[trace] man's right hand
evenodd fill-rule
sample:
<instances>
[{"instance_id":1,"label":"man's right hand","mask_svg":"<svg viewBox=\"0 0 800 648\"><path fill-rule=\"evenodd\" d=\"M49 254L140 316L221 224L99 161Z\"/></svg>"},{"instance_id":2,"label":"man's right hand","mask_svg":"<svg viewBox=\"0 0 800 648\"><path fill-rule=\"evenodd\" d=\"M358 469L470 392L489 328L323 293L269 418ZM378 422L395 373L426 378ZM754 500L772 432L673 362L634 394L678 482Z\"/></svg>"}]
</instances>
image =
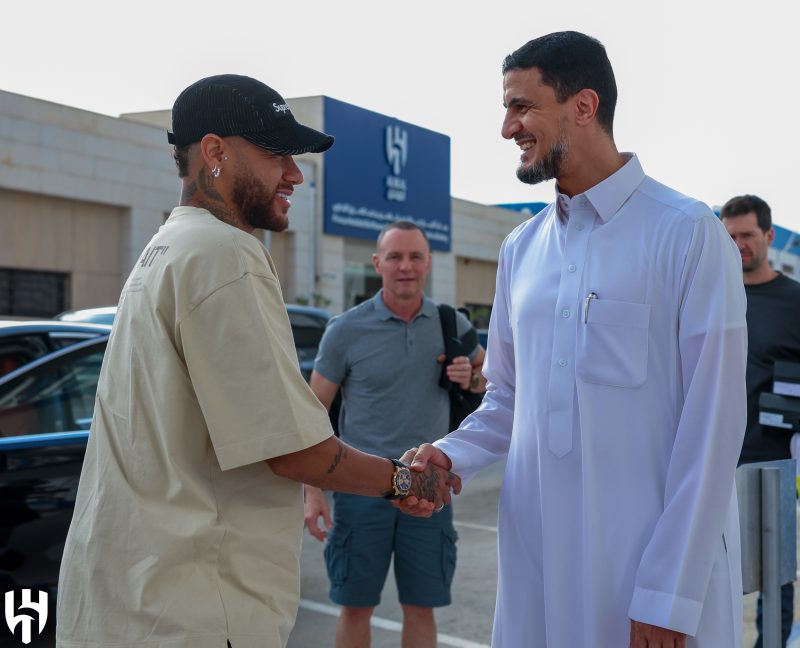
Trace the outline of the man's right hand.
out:
<instances>
[{"instance_id":1,"label":"man's right hand","mask_svg":"<svg viewBox=\"0 0 800 648\"><path fill-rule=\"evenodd\" d=\"M330 507L327 498L321 489L305 484L304 488L305 502L304 506L305 520L306 525L310 534L318 540L323 541L326 539L328 531L334 526L330 514ZM319 525L319 518L322 517L323 529Z\"/></svg>"},{"instance_id":2,"label":"man's right hand","mask_svg":"<svg viewBox=\"0 0 800 648\"><path fill-rule=\"evenodd\" d=\"M631 620L631 628L629 648L685 648L686 642L686 635L682 633L642 622Z\"/></svg>"}]
</instances>

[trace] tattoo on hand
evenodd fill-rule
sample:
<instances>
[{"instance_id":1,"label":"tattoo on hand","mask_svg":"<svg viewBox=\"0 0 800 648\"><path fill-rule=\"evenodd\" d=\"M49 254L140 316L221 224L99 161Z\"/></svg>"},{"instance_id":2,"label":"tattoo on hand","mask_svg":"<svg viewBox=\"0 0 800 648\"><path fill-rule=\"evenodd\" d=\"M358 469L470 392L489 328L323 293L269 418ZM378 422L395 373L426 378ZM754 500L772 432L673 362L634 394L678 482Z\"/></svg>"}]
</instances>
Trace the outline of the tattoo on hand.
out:
<instances>
[{"instance_id":1,"label":"tattoo on hand","mask_svg":"<svg viewBox=\"0 0 800 648\"><path fill-rule=\"evenodd\" d=\"M423 472L416 472L412 471L412 484L411 493L418 498L434 502L440 489L440 477L435 466L428 464Z\"/></svg>"},{"instance_id":2,"label":"tattoo on hand","mask_svg":"<svg viewBox=\"0 0 800 648\"><path fill-rule=\"evenodd\" d=\"M335 471L342 459L344 459L347 455L347 451L344 445L340 444L338 451L334 458L332 463L327 470L327 474L331 474Z\"/></svg>"}]
</instances>

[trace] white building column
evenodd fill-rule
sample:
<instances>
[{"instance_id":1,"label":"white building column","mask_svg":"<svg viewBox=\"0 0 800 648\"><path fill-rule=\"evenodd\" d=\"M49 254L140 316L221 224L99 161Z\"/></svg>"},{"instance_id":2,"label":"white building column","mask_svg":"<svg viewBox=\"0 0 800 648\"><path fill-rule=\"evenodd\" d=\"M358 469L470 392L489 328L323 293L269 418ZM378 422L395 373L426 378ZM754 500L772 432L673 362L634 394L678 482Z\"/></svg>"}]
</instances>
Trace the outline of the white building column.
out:
<instances>
[{"instance_id":1,"label":"white building column","mask_svg":"<svg viewBox=\"0 0 800 648\"><path fill-rule=\"evenodd\" d=\"M455 256L452 252L446 253L433 251L432 255L433 259L431 277L431 298L438 303L443 303L451 305L455 305L456 293L456 277L455 273L456 269Z\"/></svg>"}]
</instances>

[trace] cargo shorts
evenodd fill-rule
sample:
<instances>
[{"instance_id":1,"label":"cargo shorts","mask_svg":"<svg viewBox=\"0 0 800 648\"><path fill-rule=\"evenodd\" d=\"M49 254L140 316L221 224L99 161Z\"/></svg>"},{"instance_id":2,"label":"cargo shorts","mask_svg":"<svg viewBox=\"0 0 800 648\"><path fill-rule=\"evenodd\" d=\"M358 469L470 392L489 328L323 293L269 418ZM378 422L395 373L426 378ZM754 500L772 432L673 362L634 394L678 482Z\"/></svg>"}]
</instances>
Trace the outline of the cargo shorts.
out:
<instances>
[{"instance_id":1,"label":"cargo shorts","mask_svg":"<svg viewBox=\"0 0 800 648\"><path fill-rule=\"evenodd\" d=\"M402 513L386 499L334 493L334 526L325 545L325 558L330 584L330 597L333 602L348 607L373 607L378 605L391 561L394 557L394 570L401 604L430 608L445 606L451 603L451 584L455 570L457 534L453 526L452 507L448 505L439 513L435 513L429 518L414 517Z\"/></svg>"}]
</instances>

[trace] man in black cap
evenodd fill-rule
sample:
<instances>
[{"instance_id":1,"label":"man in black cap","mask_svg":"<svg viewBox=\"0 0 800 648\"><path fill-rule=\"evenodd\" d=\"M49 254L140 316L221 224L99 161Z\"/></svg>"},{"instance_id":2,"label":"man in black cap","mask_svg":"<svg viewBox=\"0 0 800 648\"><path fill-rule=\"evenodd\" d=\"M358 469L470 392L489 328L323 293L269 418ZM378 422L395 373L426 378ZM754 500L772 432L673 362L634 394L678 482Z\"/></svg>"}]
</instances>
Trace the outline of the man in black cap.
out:
<instances>
[{"instance_id":1,"label":"man in black cap","mask_svg":"<svg viewBox=\"0 0 800 648\"><path fill-rule=\"evenodd\" d=\"M332 146L333 138L297 123L280 94L252 78L224 74L199 81L180 94L173 109L173 131L170 136L183 186L181 202L148 245L125 284L99 382L93 423L60 575L57 644L64 647L155 646L190 648L276 648L286 645L299 601L299 551L303 521L302 482L351 493L396 498L410 493L429 502L431 510L449 500L450 485L458 489L458 479L441 470L413 475L398 462L359 452L333 436L327 413L301 377L274 266L265 248L250 233L256 228L285 230L292 191L304 179L292 156L304 152L321 152Z\"/></svg>"}]
</instances>

